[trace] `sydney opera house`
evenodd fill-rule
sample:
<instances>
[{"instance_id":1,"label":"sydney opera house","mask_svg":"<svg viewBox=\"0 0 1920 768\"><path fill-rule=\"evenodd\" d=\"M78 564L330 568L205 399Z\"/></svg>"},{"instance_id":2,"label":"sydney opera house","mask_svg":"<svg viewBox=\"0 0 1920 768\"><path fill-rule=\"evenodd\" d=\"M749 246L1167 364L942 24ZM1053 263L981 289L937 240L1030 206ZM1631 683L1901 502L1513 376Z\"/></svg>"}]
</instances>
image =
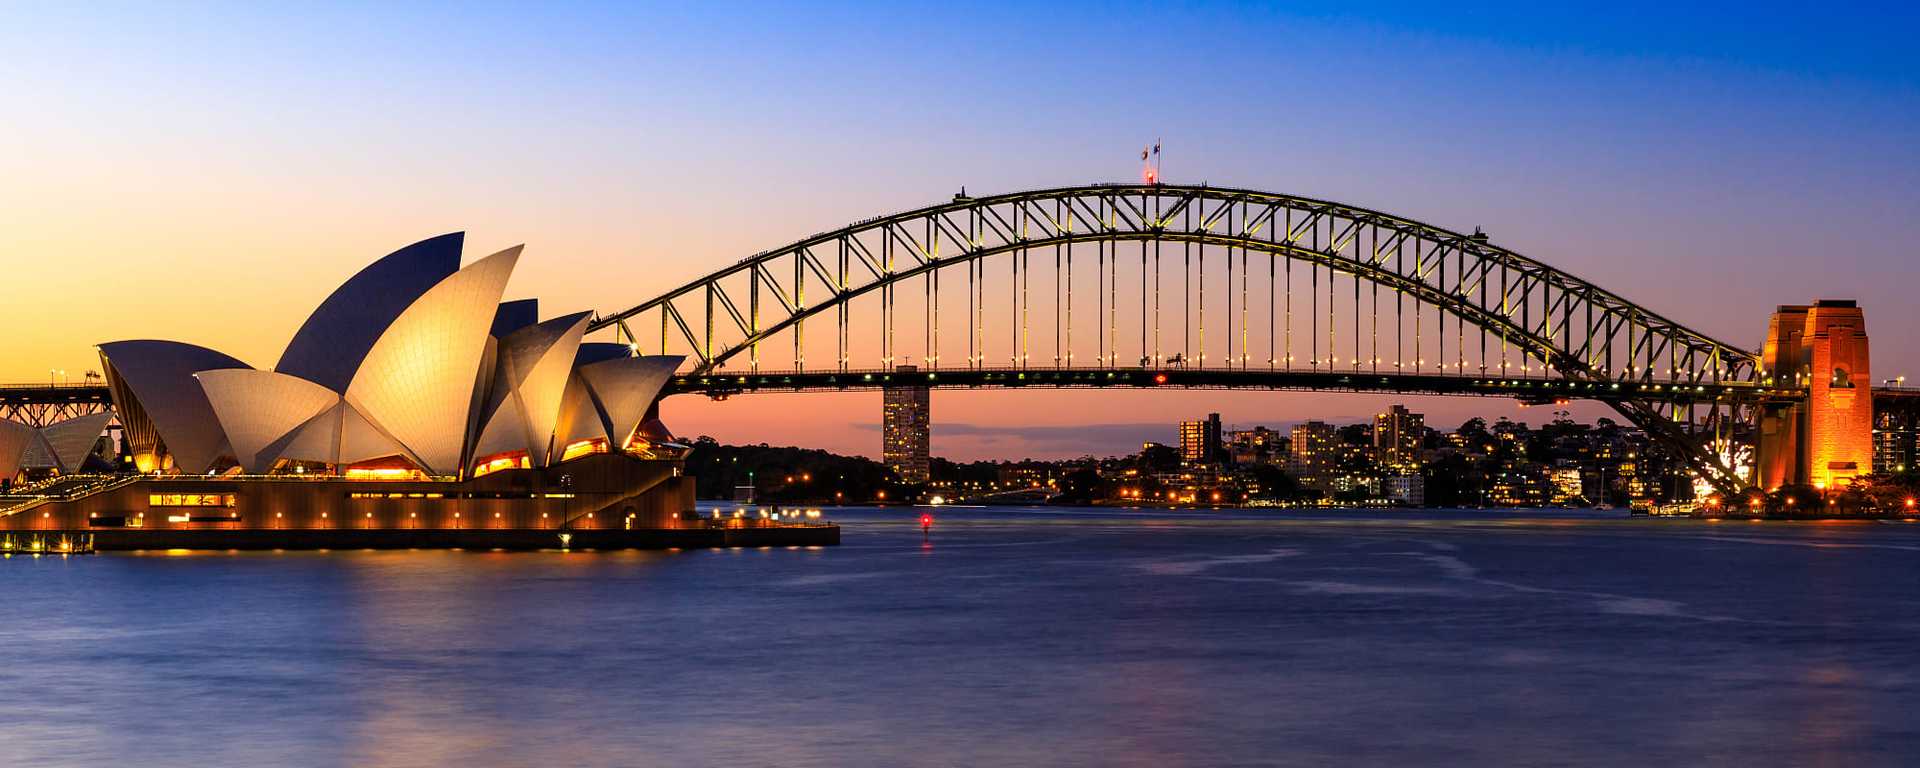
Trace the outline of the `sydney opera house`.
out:
<instances>
[{"instance_id":1,"label":"sydney opera house","mask_svg":"<svg viewBox=\"0 0 1920 768\"><path fill-rule=\"evenodd\" d=\"M212 349L174 341L128 340L98 345L114 411L56 430L0 429L0 464L36 452L81 462L109 417L117 423L127 466L67 495L0 512L0 532L81 533L101 548L699 546L745 535L694 515L693 482L682 473L684 452L658 418L657 399L682 358L635 355L627 345L583 342L589 312L540 319L536 300L501 301L521 248L511 248L461 266L463 235L457 232L416 243L378 260L341 285L306 319L270 371Z\"/></svg>"}]
</instances>

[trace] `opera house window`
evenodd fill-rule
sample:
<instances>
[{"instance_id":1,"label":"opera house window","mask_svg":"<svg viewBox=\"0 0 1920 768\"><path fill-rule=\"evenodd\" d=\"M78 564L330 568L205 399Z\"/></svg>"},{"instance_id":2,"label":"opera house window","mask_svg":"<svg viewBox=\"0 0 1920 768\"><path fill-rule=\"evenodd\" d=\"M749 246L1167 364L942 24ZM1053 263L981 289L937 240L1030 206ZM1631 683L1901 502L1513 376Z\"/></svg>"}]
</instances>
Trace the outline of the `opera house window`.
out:
<instances>
[{"instance_id":1,"label":"opera house window","mask_svg":"<svg viewBox=\"0 0 1920 768\"><path fill-rule=\"evenodd\" d=\"M179 494L149 494L149 507L235 507L235 494Z\"/></svg>"}]
</instances>

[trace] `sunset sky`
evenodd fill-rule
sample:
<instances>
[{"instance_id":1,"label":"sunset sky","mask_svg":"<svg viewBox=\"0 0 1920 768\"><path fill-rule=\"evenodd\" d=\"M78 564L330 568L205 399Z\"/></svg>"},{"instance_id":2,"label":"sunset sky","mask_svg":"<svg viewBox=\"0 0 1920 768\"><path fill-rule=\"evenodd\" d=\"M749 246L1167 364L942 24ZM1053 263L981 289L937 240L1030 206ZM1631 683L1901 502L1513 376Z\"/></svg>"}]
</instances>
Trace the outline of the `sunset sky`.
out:
<instances>
[{"instance_id":1,"label":"sunset sky","mask_svg":"<svg viewBox=\"0 0 1920 768\"><path fill-rule=\"evenodd\" d=\"M29 382L98 368L93 344L132 337L190 340L269 367L308 311L358 268L407 242L465 229L471 259L517 243L528 244L508 296L541 298L545 313L622 309L741 257L859 219L945 200L963 185L976 194L1134 178L1141 144L1163 141L1166 178L1335 199L1461 230L1483 227L1501 244L1586 278L1713 336L1757 347L1774 304L1857 297L1866 309L1876 378L1920 371L1920 67L1911 8L1607 3L1605 18L1533 2L1433 13L1422 3L1359 5L1336 14L1304 6L1201 3L1111 3L834 5L350 4L297 9L266 4L10 4L0 25L0 302L0 382ZM935 393L934 453L959 458L1126 453L1144 439L1172 440L1174 421L1218 410L1230 425L1361 418L1395 399L1364 396L1149 392ZM680 433L878 454L878 393L670 400L667 421ZM1418 401L1440 428L1477 413L1541 419L1505 400Z\"/></svg>"}]
</instances>

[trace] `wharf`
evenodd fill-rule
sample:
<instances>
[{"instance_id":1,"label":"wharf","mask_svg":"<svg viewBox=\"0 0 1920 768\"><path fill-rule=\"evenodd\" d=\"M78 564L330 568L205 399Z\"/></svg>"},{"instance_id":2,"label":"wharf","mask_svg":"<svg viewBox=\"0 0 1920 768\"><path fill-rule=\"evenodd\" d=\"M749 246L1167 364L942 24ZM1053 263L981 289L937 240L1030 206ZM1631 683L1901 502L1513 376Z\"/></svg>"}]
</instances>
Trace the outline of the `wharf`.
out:
<instances>
[{"instance_id":1,"label":"wharf","mask_svg":"<svg viewBox=\"0 0 1920 768\"><path fill-rule=\"evenodd\" d=\"M316 550L389 549L564 550L582 551L776 547L838 545L841 529L833 523L750 527L710 527L667 529L594 529L572 530L536 529L240 529L119 529L80 532L54 531L9 534L0 539L0 553L43 554L153 550Z\"/></svg>"}]
</instances>

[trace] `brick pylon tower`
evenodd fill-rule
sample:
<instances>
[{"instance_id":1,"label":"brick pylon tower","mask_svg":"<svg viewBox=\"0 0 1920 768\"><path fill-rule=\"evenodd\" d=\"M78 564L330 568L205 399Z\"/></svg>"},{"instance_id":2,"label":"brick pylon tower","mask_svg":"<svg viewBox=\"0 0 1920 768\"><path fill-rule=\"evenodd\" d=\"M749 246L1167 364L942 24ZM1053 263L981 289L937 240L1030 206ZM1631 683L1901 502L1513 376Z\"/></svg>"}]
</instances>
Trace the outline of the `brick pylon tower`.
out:
<instances>
[{"instance_id":1,"label":"brick pylon tower","mask_svg":"<svg viewBox=\"0 0 1920 768\"><path fill-rule=\"evenodd\" d=\"M1784 485L1804 483L1805 458L1801 431L1806 406L1803 402L1790 405L1766 405L1760 416L1754 483L1763 490L1770 491ZM1761 358L1762 375L1768 384L1792 386L1803 385L1805 377L1805 367L1801 360L1808 305L1782 305L1777 307L1770 320Z\"/></svg>"},{"instance_id":2,"label":"brick pylon tower","mask_svg":"<svg viewBox=\"0 0 1920 768\"><path fill-rule=\"evenodd\" d=\"M1805 436L1809 481L1820 488L1842 485L1871 471L1872 451L1872 403L1868 340L1863 314L1854 301L1817 301L1808 313L1802 341L1810 377Z\"/></svg>"},{"instance_id":3,"label":"brick pylon tower","mask_svg":"<svg viewBox=\"0 0 1920 768\"><path fill-rule=\"evenodd\" d=\"M1803 404L1773 408L1762 414L1755 482L1768 490L1787 484L1812 484L1823 488L1844 485L1872 470L1872 404L1869 348L1862 311L1853 300L1819 300L1811 306L1781 306L1774 313L1762 354L1763 375L1780 384L1806 386L1810 395Z\"/></svg>"}]
</instances>

